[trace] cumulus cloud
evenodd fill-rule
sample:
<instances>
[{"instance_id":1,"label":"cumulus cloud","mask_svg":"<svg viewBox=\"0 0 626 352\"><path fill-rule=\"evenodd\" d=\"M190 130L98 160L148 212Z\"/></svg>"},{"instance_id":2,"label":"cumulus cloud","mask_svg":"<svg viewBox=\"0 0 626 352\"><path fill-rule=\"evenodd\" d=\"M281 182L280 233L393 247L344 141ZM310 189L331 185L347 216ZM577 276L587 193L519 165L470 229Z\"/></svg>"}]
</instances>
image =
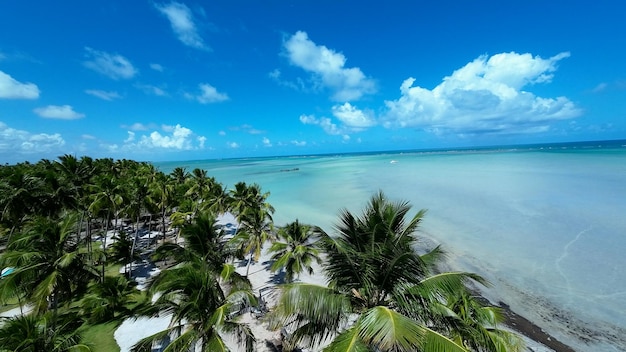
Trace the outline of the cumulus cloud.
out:
<instances>
[{"instance_id":1,"label":"cumulus cloud","mask_svg":"<svg viewBox=\"0 0 626 352\"><path fill-rule=\"evenodd\" d=\"M200 93L196 94L186 93L185 96L189 99L196 100L202 104L206 104L220 102L228 100L229 98L227 94L218 92L216 88L209 84L204 83L199 85Z\"/></svg>"},{"instance_id":2,"label":"cumulus cloud","mask_svg":"<svg viewBox=\"0 0 626 352\"><path fill-rule=\"evenodd\" d=\"M264 137L262 141L262 142L265 147L272 147L272 144L270 140L266 137Z\"/></svg>"},{"instance_id":3,"label":"cumulus cloud","mask_svg":"<svg viewBox=\"0 0 626 352\"><path fill-rule=\"evenodd\" d=\"M228 142L227 145L230 148L235 149L239 148L240 145L238 143L234 142Z\"/></svg>"},{"instance_id":4,"label":"cumulus cloud","mask_svg":"<svg viewBox=\"0 0 626 352\"><path fill-rule=\"evenodd\" d=\"M293 145L300 147L303 147L307 145L306 141L292 140L290 143Z\"/></svg>"},{"instance_id":5,"label":"cumulus cloud","mask_svg":"<svg viewBox=\"0 0 626 352\"><path fill-rule=\"evenodd\" d=\"M96 97L105 100L110 101L121 98L121 97L118 92L114 91L93 90L85 90L85 93Z\"/></svg>"},{"instance_id":6,"label":"cumulus cloud","mask_svg":"<svg viewBox=\"0 0 626 352\"><path fill-rule=\"evenodd\" d=\"M343 135L344 140L347 140L348 133L357 132L376 125L377 123L372 112L361 110L349 103L345 103L341 105L336 105L332 107L332 115L339 120L341 124L334 123L332 119L327 117L322 117L318 118L313 115L301 115L299 119L301 123L311 125L316 125L322 128L327 134L334 135Z\"/></svg>"},{"instance_id":7,"label":"cumulus cloud","mask_svg":"<svg viewBox=\"0 0 626 352\"><path fill-rule=\"evenodd\" d=\"M0 121L0 153L7 154L7 158L14 158L16 154L41 153L58 153L65 142L59 133L50 134L42 133L37 134L22 130L15 129L8 126L4 123Z\"/></svg>"},{"instance_id":8,"label":"cumulus cloud","mask_svg":"<svg viewBox=\"0 0 626 352\"><path fill-rule=\"evenodd\" d=\"M132 78L139 72L128 59L118 54L112 54L95 50L85 46L87 61L84 61L84 66L115 80Z\"/></svg>"},{"instance_id":9,"label":"cumulus cloud","mask_svg":"<svg viewBox=\"0 0 626 352\"><path fill-rule=\"evenodd\" d=\"M72 106L68 105L56 106L58 105L49 105L44 107L36 108L33 111L41 117L46 118L57 119L70 120L79 119L85 116L84 114L74 111Z\"/></svg>"},{"instance_id":10,"label":"cumulus cloud","mask_svg":"<svg viewBox=\"0 0 626 352\"><path fill-rule=\"evenodd\" d=\"M317 118L313 115L301 115L299 118L300 122L304 124L315 125L319 126L328 134L335 135L339 135L345 133L343 129L339 128L336 124L334 124L330 118L323 117Z\"/></svg>"},{"instance_id":11,"label":"cumulus cloud","mask_svg":"<svg viewBox=\"0 0 626 352\"><path fill-rule=\"evenodd\" d=\"M38 99L40 91L36 85L32 83L23 83L16 80L12 77L0 70L0 99Z\"/></svg>"},{"instance_id":12,"label":"cumulus cloud","mask_svg":"<svg viewBox=\"0 0 626 352\"><path fill-rule=\"evenodd\" d=\"M197 139L199 146L200 149L204 148L205 143L207 139L205 136L198 136Z\"/></svg>"},{"instance_id":13,"label":"cumulus cloud","mask_svg":"<svg viewBox=\"0 0 626 352\"><path fill-rule=\"evenodd\" d=\"M358 109L354 106L349 103L345 103L342 105L337 105L332 107L332 111L333 115L339 119L345 126L356 129L362 129L374 126L376 122L371 113Z\"/></svg>"},{"instance_id":14,"label":"cumulus cloud","mask_svg":"<svg viewBox=\"0 0 626 352\"><path fill-rule=\"evenodd\" d=\"M172 2L166 5L155 5L156 9L166 16L169 21L172 28L178 39L185 45L193 48L206 50L210 49L204 42L198 33L196 24L193 17L191 10L184 4L176 2Z\"/></svg>"},{"instance_id":15,"label":"cumulus cloud","mask_svg":"<svg viewBox=\"0 0 626 352\"><path fill-rule=\"evenodd\" d=\"M168 126L166 125L162 126L163 134L157 131L153 131L148 135L142 135L137 142L137 147L170 149L183 150L187 150L196 149L197 147L193 145L193 131L178 124L174 126Z\"/></svg>"},{"instance_id":16,"label":"cumulus cloud","mask_svg":"<svg viewBox=\"0 0 626 352\"><path fill-rule=\"evenodd\" d=\"M341 102L357 100L364 95L374 93L376 89L375 81L365 75L358 67L351 68L345 67L347 60L343 54L334 51L322 45L318 45L309 39L307 33L302 31L298 31L284 42L283 46L285 55L291 64L311 73L312 77L316 84L334 91L330 99ZM280 71L274 71L269 75L274 79L280 79Z\"/></svg>"},{"instance_id":17,"label":"cumulus cloud","mask_svg":"<svg viewBox=\"0 0 626 352\"><path fill-rule=\"evenodd\" d=\"M440 133L474 134L493 133L533 133L548 130L550 122L577 117L583 112L565 97L549 98L539 97L522 89L535 84L548 83L552 80L559 61L569 56L567 51L546 59L528 54L520 54L511 52L490 56L481 56L455 71L432 90L414 85L415 78L407 78L400 87L401 95L399 99L385 102L387 111L384 117L384 126L389 127L414 127Z\"/></svg>"}]
</instances>

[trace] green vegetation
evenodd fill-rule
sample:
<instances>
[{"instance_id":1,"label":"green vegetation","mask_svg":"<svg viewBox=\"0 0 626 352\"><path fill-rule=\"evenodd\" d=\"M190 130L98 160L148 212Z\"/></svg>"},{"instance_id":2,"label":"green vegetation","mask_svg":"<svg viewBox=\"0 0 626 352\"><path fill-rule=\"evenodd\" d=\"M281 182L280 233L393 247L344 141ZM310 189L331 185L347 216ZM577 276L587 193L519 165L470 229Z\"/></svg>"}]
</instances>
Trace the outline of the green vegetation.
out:
<instances>
[{"instance_id":1,"label":"green vegetation","mask_svg":"<svg viewBox=\"0 0 626 352\"><path fill-rule=\"evenodd\" d=\"M91 348L91 352L119 352L120 348L115 340L114 335L115 330L119 327L119 322L107 322L109 323L87 325L82 332L83 343Z\"/></svg>"},{"instance_id":2,"label":"green vegetation","mask_svg":"<svg viewBox=\"0 0 626 352\"><path fill-rule=\"evenodd\" d=\"M332 235L320 228L295 221L277 230L272 220L273 208L259 185L240 182L228 191L204 170L177 168L167 175L147 163L123 160L81 158L65 155L56 160L0 166L0 247L0 268L14 268L13 272L0 279L0 301L4 308L22 306L26 314L0 321L0 351L119 351L112 334L126 317L172 314L169 328L139 341L133 351L150 351L153 344L168 340L166 351L178 351L200 346L202 351L227 351L223 337L231 334L245 351L253 351L255 339L248 326L235 320L239 314L259 304L247 277L251 262L258 261L263 247L270 241L273 262L270 270L285 272L286 283L280 286L279 304L270 314L272 326L285 332L283 350L310 347L322 341L329 342L326 351L521 351L519 337L497 328L501 320L499 309L480 304L467 289L467 283L486 284L480 276L470 273L437 271L444 254L440 248L415 252L415 232L425 212L421 211L409 219L410 204L390 201L381 192L374 196L360 216L344 210ZM162 272L149 282L147 291L138 292L133 274L140 268L132 263L141 258L160 264ZM312 273L316 262L331 281L328 287L294 282L302 272ZM235 215L239 225L228 240L215 218L226 211ZM247 261L246 276L235 272L235 259Z\"/></svg>"}]
</instances>

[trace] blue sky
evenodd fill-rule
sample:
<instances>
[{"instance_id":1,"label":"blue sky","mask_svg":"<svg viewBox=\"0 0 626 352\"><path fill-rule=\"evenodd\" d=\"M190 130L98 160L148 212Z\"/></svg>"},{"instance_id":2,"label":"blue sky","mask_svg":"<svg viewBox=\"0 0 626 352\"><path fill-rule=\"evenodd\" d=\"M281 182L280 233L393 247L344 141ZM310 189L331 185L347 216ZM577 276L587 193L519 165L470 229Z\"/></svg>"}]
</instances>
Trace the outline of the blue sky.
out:
<instances>
[{"instance_id":1,"label":"blue sky","mask_svg":"<svg viewBox=\"0 0 626 352\"><path fill-rule=\"evenodd\" d=\"M626 138L626 8L618 1L389 1L159 1L55 1L7 0L0 2L0 162L34 161L69 154L157 161L455 147Z\"/></svg>"}]
</instances>

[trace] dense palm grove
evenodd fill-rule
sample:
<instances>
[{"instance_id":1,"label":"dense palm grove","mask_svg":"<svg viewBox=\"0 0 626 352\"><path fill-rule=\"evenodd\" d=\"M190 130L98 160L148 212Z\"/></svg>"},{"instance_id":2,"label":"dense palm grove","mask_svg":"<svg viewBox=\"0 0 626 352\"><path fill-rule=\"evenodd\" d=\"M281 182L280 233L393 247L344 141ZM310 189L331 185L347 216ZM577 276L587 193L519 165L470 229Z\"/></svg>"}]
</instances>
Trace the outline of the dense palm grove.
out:
<instances>
[{"instance_id":1,"label":"dense palm grove","mask_svg":"<svg viewBox=\"0 0 626 352\"><path fill-rule=\"evenodd\" d=\"M468 291L468 284L486 284L480 276L470 273L437 271L444 254L440 247L418 254L415 233L424 212L407 219L411 206L403 202L390 202L381 192L373 196L361 215L343 211L332 233L296 221L276 229L271 218L274 210L258 185L240 182L229 190L198 168L189 173L181 167L166 175L148 163L65 155L56 160L0 166L1 255L0 303L24 312L0 322L0 351L102 351L101 347L87 337L90 330L104 324L118 324L129 317L171 314L172 320L167 329L141 340L134 347L134 351L151 351L154 345L166 343L165 351L228 351L226 340L238 342L239 350L253 351L256 342L249 326L238 321L239 313L260 304L247 277L250 263L259 259L265 244L271 243L272 263L268 269L284 273L285 283L280 285L278 302L266 319L271 328L283 331L282 350L323 347L325 351L520 351L523 347L518 336L497 328L502 319L498 308L483 305ZM141 258L158 263L162 270L141 292L132 274ZM313 265L321 265L329 286L320 286L297 281L301 272L313 273ZM235 215L238 226L230 233L217 224L217 217L227 211ZM144 230L158 229L159 233L147 246L139 245ZM247 261L245 276L235 271L236 261ZM105 236L115 228L114 238Z\"/></svg>"}]
</instances>

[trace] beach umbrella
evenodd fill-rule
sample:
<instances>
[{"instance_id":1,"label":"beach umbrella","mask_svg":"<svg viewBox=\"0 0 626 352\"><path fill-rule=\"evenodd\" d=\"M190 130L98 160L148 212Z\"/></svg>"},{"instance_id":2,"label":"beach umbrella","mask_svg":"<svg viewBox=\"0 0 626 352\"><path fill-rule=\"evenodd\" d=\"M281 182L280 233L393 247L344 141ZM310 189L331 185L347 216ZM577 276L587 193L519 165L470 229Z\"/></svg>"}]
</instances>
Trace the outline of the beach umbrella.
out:
<instances>
[{"instance_id":1,"label":"beach umbrella","mask_svg":"<svg viewBox=\"0 0 626 352\"><path fill-rule=\"evenodd\" d=\"M11 267L7 267L3 269L2 270L0 273L0 278L4 278L4 277L9 275L15 271L15 268Z\"/></svg>"}]
</instances>

